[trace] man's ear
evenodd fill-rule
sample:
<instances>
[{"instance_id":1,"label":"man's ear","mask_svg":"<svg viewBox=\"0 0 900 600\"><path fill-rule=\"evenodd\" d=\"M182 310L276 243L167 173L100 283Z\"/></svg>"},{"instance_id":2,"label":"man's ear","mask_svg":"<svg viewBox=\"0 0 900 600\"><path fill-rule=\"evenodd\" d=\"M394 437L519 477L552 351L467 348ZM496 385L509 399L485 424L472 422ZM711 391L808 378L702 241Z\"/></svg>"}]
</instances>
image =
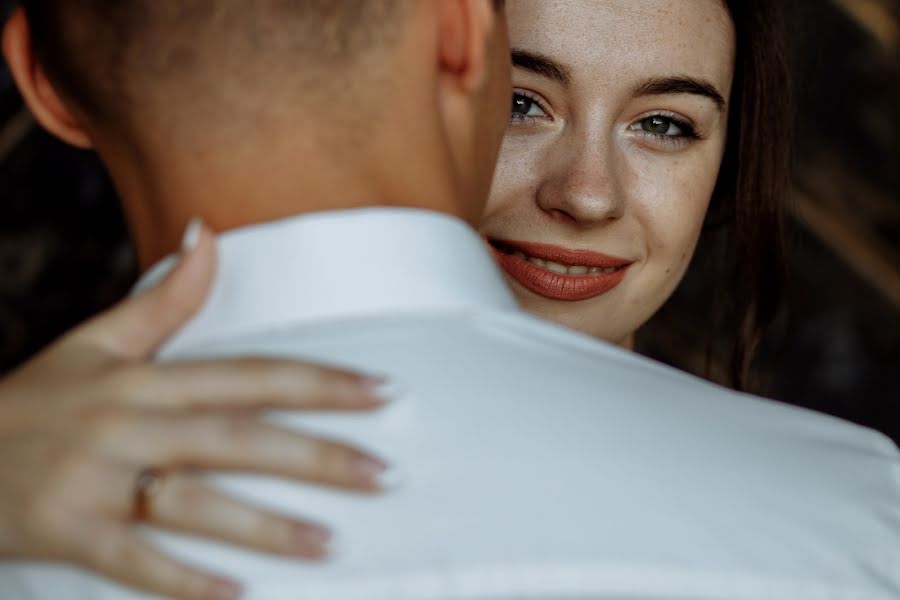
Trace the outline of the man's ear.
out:
<instances>
[{"instance_id":1,"label":"man's ear","mask_svg":"<svg viewBox=\"0 0 900 600\"><path fill-rule=\"evenodd\" d=\"M445 74L450 76L463 93L470 94L482 87L490 73L489 56L490 37L496 25L497 16L493 7L493 0L439 0L439 54L441 67Z\"/></svg>"},{"instance_id":2,"label":"man's ear","mask_svg":"<svg viewBox=\"0 0 900 600\"><path fill-rule=\"evenodd\" d=\"M73 146L87 149L93 146L91 138L66 105L54 88L36 57L31 41L30 28L24 9L19 6L4 26L2 43L4 55L11 73L25 102L39 123L51 133Z\"/></svg>"}]
</instances>

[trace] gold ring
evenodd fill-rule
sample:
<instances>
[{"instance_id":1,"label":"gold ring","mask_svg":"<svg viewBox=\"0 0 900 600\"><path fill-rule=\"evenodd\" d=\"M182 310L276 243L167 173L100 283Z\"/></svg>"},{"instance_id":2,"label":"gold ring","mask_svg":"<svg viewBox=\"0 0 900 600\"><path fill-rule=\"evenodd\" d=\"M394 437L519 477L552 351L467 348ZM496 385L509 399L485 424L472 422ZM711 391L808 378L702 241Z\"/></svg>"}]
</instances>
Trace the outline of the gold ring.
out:
<instances>
[{"instance_id":1,"label":"gold ring","mask_svg":"<svg viewBox=\"0 0 900 600\"><path fill-rule=\"evenodd\" d=\"M143 469L139 472L135 481L132 510L132 519L136 521L147 521L150 514L150 506L152 498L158 493L162 486L165 475L162 469L153 467Z\"/></svg>"}]
</instances>

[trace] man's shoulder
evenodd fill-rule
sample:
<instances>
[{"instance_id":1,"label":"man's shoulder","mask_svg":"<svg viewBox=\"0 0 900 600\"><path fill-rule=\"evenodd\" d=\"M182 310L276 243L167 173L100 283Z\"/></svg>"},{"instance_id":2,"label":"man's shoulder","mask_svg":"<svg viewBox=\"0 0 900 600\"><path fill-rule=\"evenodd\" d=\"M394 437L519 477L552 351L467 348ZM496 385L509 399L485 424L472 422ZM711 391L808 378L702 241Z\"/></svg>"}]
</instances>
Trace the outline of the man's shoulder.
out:
<instances>
[{"instance_id":1,"label":"man's shoulder","mask_svg":"<svg viewBox=\"0 0 900 600\"><path fill-rule=\"evenodd\" d=\"M887 437L868 428L822 413L784 402L736 391L635 353L543 320L520 314L508 313L497 313L486 316L478 325L481 332L507 339L512 347L541 360L551 359L557 364L571 365L569 374L577 372L586 383L607 382L613 379L624 384L634 392L634 398L657 394L667 402L678 402L679 398L693 401L701 399L718 413L731 412L742 417L763 419L777 428L799 427L809 432L826 432L842 436L847 440L864 438L882 451L894 456L899 456L896 445Z\"/></svg>"},{"instance_id":2,"label":"man's shoulder","mask_svg":"<svg viewBox=\"0 0 900 600\"><path fill-rule=\"evenodd\" d=\"M674 565L685 576L671 586L694 598L704 574L730 572L749 575L770 590L779 582L824 582L822 590L850 587L870 588L871 573L883 574L888 590L900 589L890 561L896 562L900 536L895 506L900 506L900 457L887 441L866 430L824 416L731 392L633 355L520 314L480 312L382 315L362 319L290 325L195 350L199 356L257 353L307 359L389 375L407 392L383 411L369 415L277 415L280 424L378 449L415 476L404 486L375 505L358 506L289 487L234 487L261 500L279 498L282 506L313 506L351 536L359 556L370 562L384 555L385 528L401 519L405 527L389 528L397 567L419 566L426 572L462 573L471 565L472 539L478 540L481 564L548 564L584 556L592 567L631 565L652 580L653 565ZM344 561L324 574L345 580L350 564ZM819 597L809 593L779 597Z\"/></svg>"},{"instance_id":3,"label":"man's shoulder","mask_svg":"<svg viewBox=\"0 0 900 600\"><path fill-rule=\"evenodd\" d=\"M516 393L554 398L566 396L560 407L585 401L596 404L607 415L640 412L650 420L676 419L680 423L672 428L729 427L764 435L804 438L887 456L899 456L895 445L886 436L834 417L781 402L736 392L634 353L518 311L480 311L400 313L331 321L297 323L212 344L198 350L201 355L248 352L297 356L355 367L407 371L426 370L439 385L464 389L474 384L490 395Z\"/></svg>"}]
</instances>

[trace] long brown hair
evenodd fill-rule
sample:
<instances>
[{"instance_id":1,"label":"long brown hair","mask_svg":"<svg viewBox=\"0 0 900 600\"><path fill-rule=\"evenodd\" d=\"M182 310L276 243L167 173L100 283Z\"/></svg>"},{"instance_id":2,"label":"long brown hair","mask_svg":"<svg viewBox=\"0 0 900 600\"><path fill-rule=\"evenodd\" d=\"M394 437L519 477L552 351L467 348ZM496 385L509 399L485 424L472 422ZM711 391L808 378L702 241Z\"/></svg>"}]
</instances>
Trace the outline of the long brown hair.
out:
<instances>
[{"instance_id":1,"label":"long brown hair","mask_svg":"<svg viewBox=\"0 0 900 600\"><path fill-rule=\"evenodd\" d=\"M747 389L752 358L765 332L779 313L787 280L784 228L784 212L790 188L791 134L793 120L790 95L790 72L786 41L783 0L726 0L736 27L737 51L728 140L719 177L707 219L706 234L724 232L717 277L719 288L716 294L717 320L734 321L734 344L729 369L730 384L737 389Z\"/></svg>"}]
</instances>

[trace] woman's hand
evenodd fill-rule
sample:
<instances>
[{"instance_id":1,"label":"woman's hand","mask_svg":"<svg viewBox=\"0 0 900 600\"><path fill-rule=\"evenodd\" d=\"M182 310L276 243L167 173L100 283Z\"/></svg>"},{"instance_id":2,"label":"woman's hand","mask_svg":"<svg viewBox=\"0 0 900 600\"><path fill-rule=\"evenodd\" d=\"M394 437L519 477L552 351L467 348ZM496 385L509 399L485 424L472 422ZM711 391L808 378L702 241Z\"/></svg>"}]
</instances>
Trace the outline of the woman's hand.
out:
<instances>
[{"instance_id":1,"label":"woman's hand","mask_svg":"<svg viewBox=\"0 0 900 600\"><path fill-rule=\"evenodd\" d=\"M251 359L156 365L148 362L154 351L200 308L212 279L216 254L210 232L201 228L194 244L183 251L181 263L164 282L73 331L0 384L0 557L71 562L159 595L188 599L238 598L241 589L236 583L180 564L147 544L135 529L132 512L136 481L143 468L159 467L167 474L153 498L147 518L149 524L281 554L313 559L324 555L329 535L321 526L272 514L224 496L193 473L200 471L241 471L273 475L363 491L377 491L386 464L357 450L337 443L307 437L265 423L258 414L265 409L298 410L367 410L382 406L378 380L323 367L287 361Z\"/></svg>"}]
</instances>

